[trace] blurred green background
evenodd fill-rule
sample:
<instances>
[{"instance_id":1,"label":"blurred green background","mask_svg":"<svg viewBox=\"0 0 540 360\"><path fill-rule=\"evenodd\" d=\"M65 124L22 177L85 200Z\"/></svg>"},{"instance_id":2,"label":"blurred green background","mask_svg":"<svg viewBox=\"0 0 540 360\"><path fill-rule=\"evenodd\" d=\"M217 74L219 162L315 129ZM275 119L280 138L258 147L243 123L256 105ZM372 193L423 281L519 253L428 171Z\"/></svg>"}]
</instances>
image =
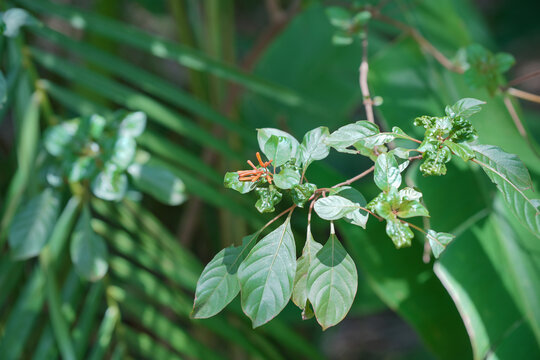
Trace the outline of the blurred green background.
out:
<instances>
[{"instance_id":1,"label":"blurred green background","mask_svg":"<svg viewBox=\"0 0 540 360\"><path fill-rule=\"evenodd\" d=\"M325 14L325 6L348 1L122 0L17 0L0 2L3 11L11 7L21 7L43 21L44 27L26 27L18 38L2 39L1 69L8 79L14 73L0 122L0 202L3 219L17 190L20 204L38 191L32 179L20 189L15 178L25 144L24 114L35 90L49 100L41 113L41 133L49 126L46 116L57 121L91 113L108 114L120 108L148 114L147 130L138 143L159 163L183 179L190 199L180 206L165 206L146 196L115 203L92 199L93 229L105 238L110 253L108 275L94 284L80 279L73 270L67 246L59 250L54 266L58 300L77 358L304 359L540 359L540 301L533 301L540 285L540 242L523 228L501 201L493 184L477 169L453 161L445 178L422 178L411 168L407 180L421 188L435 229L456 234L457 238L438 261L422 262L423 242L418 235L412 248L396 250L379 223L370 221L367 231L339 223L337 232L359 267L359 289L351 312L341 324L322 333L314 320L304 321L292 303L272 322L253 331L237 299L215 318L194 321L189 318L196 281L204 265L223 247L240 243L240 239L273 217L256 212L253 199L222 188L222 173L245 167L245 159L255 159L257 127L278 127L300 138L307 130L324 125L332 130L365 117L357 78L362 49L358 43L342 48L331 44L333 30ZM382 130L397 126L415 136L423 133L411 123L416 116L443 114L444 106L464 97L474 97L488 102L473 121L482 143L496 145L519 156L529 169L537 187L540 174L540 161L516 129L499 95L492 97L484 90L471 90L460 75L445 70L410 37L385 24L374 21L369 24L369 82L372 95L383 97L384 103L376 108L376 119ZM384 0L383 14L412 25L450 59L464 46L477 42L493 51L504 51L515 55L516 64L507 75L509 80L540 69L540 5L539 1ZM14 261L3 236L0 243L0 359L61 359L57 333L50 323L53 311L46 297L45 275L37 260ZM321 186L330 186L370 167L369 162L333 152L322 164L312 167L308 173ZM538 152L540 137L540 104L524 103L516 106ZM370 178L355 185L369 200L378 193ZM305 216L295 215L292 220L298 243L303 243ZM315 219L314 239L325 240L328 225ZM525 91L540 94L540 77L519 85ZM359 5L378 5L378 1L358 1Z\"/></svg>"}]
</instances>

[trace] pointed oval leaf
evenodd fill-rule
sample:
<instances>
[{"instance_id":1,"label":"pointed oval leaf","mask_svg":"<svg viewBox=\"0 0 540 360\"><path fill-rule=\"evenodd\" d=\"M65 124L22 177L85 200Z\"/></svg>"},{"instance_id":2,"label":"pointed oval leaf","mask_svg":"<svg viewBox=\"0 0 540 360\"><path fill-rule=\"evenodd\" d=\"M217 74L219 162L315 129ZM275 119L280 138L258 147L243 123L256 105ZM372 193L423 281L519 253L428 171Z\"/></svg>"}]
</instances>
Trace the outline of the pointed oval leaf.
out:
<instances>
[{"instance_id":1,"label":"pointed oval leaf","mask_svg":"<svg viewBox=\"0 0 540 360\"><path fill-rule=\"evenodd\" d=\"M263 129L258 129L257 136L259 147L263 152L268 159L272 159L265 151L265 146L271 136L282 137L287 138L291 146L291 157L298 158L297 156L300 144L292 135L284 131L278 129L270 128L261 128ZM276 166L280 166L274 164Z\"/></svg>"},{"instance_id":2,"label":"pointed oval leaf","mask_svg":"<svg viewBox=\"0 0 540 360\"><path fill-rule=\"evenodd\" d=\"M340 128L334 132L326 139L326 143L330 146L334 147L338 150L346 148L368 137L375 135L379 133L379 128L374 124L368 121L364 120L355 123L346 125Z\"/></svg>"},{"instance_id":3,"label":"pointed oval leaf","mask_svg":"<svg viewBox=\"0 0 540 360\"><path fill-rule=\"evenodd\" d=\"M325 143L325 139L329 136L329 131L327 127L318 127L306 133L300 146L300 151L299 155L302 166L309 166L310 163L315 160L321 160L325 158L329 155L330 147Z\"/></svg>"},{"instance_id":4,"label":"pointed oval leaf","mask_svg":"<svg viewBox=\"0 0 540 360\"><path fill-rule=\"evenodd\" d=\"M298 171L288 167L286 167L273 177L275 185L279 188L284 189L290 189L294 186L299 184L301 179L301 175Z\"/></svg>"},{"instance_id":5,"label":"pointed oval leaf","mask_svg":"<svg viewBox=\"0 0 540 360\"><path fill-rule=\"evenodd\" d=\"M293 150L293 146L290 138L284 136L280 136L272 135L265 144L264 147L263 152L267 158L272 160L272 164L276 167L280 166L284 164L292 158L295 153Z\"/></svg>"},{"instance_id":6,"label":"pointed oval leaf","mask_svg":"<svg viewBox=\"0 0 540 360\"><path fill-rule=\"evenodd\" d=\"M309 269L307 282L308 292L308 298L313 307L314 312L317 320L324 330L339 323L346 315L350 309L357 291L358 281L358 277L356 267L352 259L341 244L335 234L331 234L329 240L316 255L311 264Z\"/></svg>"},{"instance_id":7,"label":"pointed oval leaf","mask_svg":"<svg viewBox=\"0 0 540 360\"><path fill-rule=\"evenodd\" d=\"M337 220L359 209L359 205L354 203L350 200L338 195L332 195L327 197L318 199L315 203L314 206L315 211L320 218L327 220Z\"/></svg>"},{"instance_id":8,"label":"pointed oval leaf","mask_svg":"<svg viewBox=\"0 0 540 360\"><path fill-rule=\"evenodd\" d=\"M486 104L486 102L477 99L471 98L464 98L457 101L453 106L447 106L445 111L447 115L453 118L458 116L462 117L467 118L480 111L481 111L480 105Z\"/></svg>"},{"instance_id":9,"label":"pointed oval leaf","mask_svg":"<svg viewBox=\"0 0 540 360\"><path fill-rule=\"evenodd\" d=\"M260 232L257 233L244 237L241 246L235 247L231 246L220 251L205 267L197 283L193 310L191 314L192 318L208 318L218 313L236 297L240 290L240 286L237 275L238 268L253 246Z\"/></svg>"},{"instance_id":10,"label":"pointed oval leaf","mask_svg":"<svg viewBox=\"0 0 540 360\"><path fill-rule=\"evenodd\" d=\"M106 273L108 269L108 265L107 261L108 251L104 239L95 233L91 226L91 213L87 206L85 206L77 223L70 246L70 253L72 261L78 274L87 280L94 281L101 279Z\"/></svg>"},{"instance_id":11,"label":"pointed oval leaf","mask_svg":"<svg viewBox=\"0 0 540 360\"><path fill-rule=\"evenodd\" d=\"M310 227L308 226L306 241L301 256L297 261L297 266L292 297L292 301L301 309L305 310L307 303L307 298L308 294L307 287L307 277L310 266L316 254L323 246L319 243L315 241L311 233Z\"/></svg>"},{"instance_id":12,"label":"pointed oval leaf","mask_svg":"<svg viewBox=\"0 0 540 360\"><path fill-rule=\"evenodd\" d=\"M123 118L120 124L119 128L119 132L121 136L132 137L137 137L141 135L144 131L146 126L146 122L147 118L145 113L141 111L130 113Z\"/></svg>"},{"instance_id":13,"label":"pointed oval leaf","mask_svg":"<svg viewBox=\"0 0 540 360\"><path fill-rule=\"evenodd\" d=\"M254 328L263 325L280 313L290 299L293 288L293 282L296 270L296 256L295 243L290 225L290 218L286 219L285 223L262 239L251 251L247 257L241 264L238 270L241 292L242 307L247 316L252 320Z\"/></svg>"},{"instance_id":14,"label":"pointed oval leaf","mask_svg":"<svg viewBox=\"0 0 540 360\"><path fill-rule=\"evenodd\" d=\"M441 254L446 248L447 246L455 237L454 235L447 233L440 233L433 230L428 230L427 235L428 240L434 256L438 259Z\"/></svg>"},{"instance_id":15,"label":"pointed oval leaf","mask_svg":"<svg viewBox=\"0 0 540 360\"><path fill-rule=\"evenodd\" d=\"M152 196L156 199L166 204L176 206L186 201L185 186L182 180L166 169L162 167L154 165L150 162L143 164L133 164L129 166L128 171L132 179L135 186L142 191Z\"/></svg>"},{"instance_id":16,"label":"pointed oval leaf","mask_svg":"<svg viewBox=\"0 0 540 360\"><path fill-rule=\"evenodd\" d=\"M385 191L389 191L391 187L398 188L401 184L402 178L397 161L392 153L383 153L378 156L375 165L374 176L374 180L376 184L381 190Z\"/></svg>"},{"instance_id":17,"label":"pointed oval leaf","mask_svg":"<svg viewBox=\"0 0 540 360\"><path fill-rule=\"evenodd\" d=\"M55 224L60 208L60 194L50 188L48 188L40 194L32 199L20 209L15 215L9 230L8 239L13 258L17 260L27 259L38 255L46 243L51 232Z\"/></svg>"}]
</instances>

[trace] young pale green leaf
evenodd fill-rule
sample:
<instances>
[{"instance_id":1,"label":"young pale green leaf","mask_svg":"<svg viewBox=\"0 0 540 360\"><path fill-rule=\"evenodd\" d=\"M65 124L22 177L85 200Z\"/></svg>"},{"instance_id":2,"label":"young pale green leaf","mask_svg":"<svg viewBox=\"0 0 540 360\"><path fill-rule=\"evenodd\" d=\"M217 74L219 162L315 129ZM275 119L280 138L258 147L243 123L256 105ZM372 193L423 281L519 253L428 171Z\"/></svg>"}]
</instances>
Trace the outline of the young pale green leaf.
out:
<instances>
[{"instance_id":1,"label":"young pale green leaf","mask_svg":"<svg viewBox=\"0 0 540 360\"><path fill-rule=\"evenodd\" d=\"M311 233L310 226L308 225L306 241L301 256L297 261L297 266L292 297L292 301L301 309L306 309L308 293L307 282L307 277L310 266L316 254L323 246L319 243L315 241Z\"/></svg>"},{"instance_id":2,"label":"young pale green leaf","mask_svg":"<svg viewBox=\"0 0 540 360\"><path fill-rule=\"evenodd\" d=\"M388 153L379 155L375 164L374 176L374 180L377 186L383 191L389 191L391 187L398 188L401 184L402 178L399 169L397 161L392 153Z\"/></svg>"},{"instance_id":3,"label":"young pale green leaf","mask_svg":"<svg viewBox=\"0 0 540 360\"><path fill-rule=\"evenodd\" d=\"M331 134L326 139L326 144L340 151L368 137L379 134L379 128L374 124L368 121L363 120L355 123L346 125L340 128Z\"/></svg>"},{"instance_id":4,"label":"young pale green leaf","mask_svg":"<svg viewBox=\"0 0 540 360\"><path fill-rule=\"evenodd\" d=\"M352 14L346 8L342 7L334 6L330 6L325 9L326 14L329 19L331 24L336 27L342 29L347 29L351 24L352 18Z\"/></svg>"},{"instance_id":5,"label":"young pale green leaf","mask_svg":"<svg viewBox=\"0 0 540 360\"><path fill-rule=\"evenodd\" d=\"M422 193L414 189L409 187L405 187L398 192L399 197L404 200L418 200L422 197Z\"/></svg>"},{"instance_id":6,"label":"young pale green leaf","mask_svg":"<svg viewBox=\"0 0 540 360\"><path fill-rule=\"evenodd\" d=\"M314 184L310 183L304 183L302 184L294 185L291 190L291 196L294 202L298 207L303 208L305 204L314 193L318 187Z\"/></svg>"},{"instance_id":7,"label":"young pale green leaf","mask_svg":"<svg viewBox=\"0 0 540 360\"><path fill-rule=\"evenodd\" d=\"M103 238L95 233L91 226L91 214L89 208L85 205L75 228L70 246L70 253L72 261L78 274L85 279L92 281L96 281L102 278L106 273L108 269L107 259L108 255L107 247Z\"/></svg>"},{"instance_id":8,"label":"young pale green leaf","mask_svg":"<svg viewBox=\"0 0 540 360\"><path fill-rule=\"evenodd\" d=\"M407 224L405 224L396 219L387 219L386 230L387 235L391 238L396 248L400 248L407 247L411 246L411 241L414 236L412 231Z\"/></svg>"},{"instance_id":9,"label":"young pale green leaf","mask_svg":"<svg viewBox=\"0 0 540 360\"><path fill-rule=\"evenodd\" d=\"M193 310L191 314L192 318L208 318L218 313L235 298L240 291L240 285L237 276L237 272L240 265L254 245L260 232L244 237L241 246L234 247L230 246L220 251L205 267L197 283Z\"/></svg>"},{"instance_id":10,"label":"young pale green leaf","mask_svg":"<svg viewBox=\"0 0 540 360\"><path fill-rule=\"evenodd\" d=\"M91 157L85 157L80 157L76 159L72 166L68 175L69 182L78 182L85 178L89 178L96 169L95 163L95 159Z\"/></svg>"},{"instance_id":11,"label":"young pale green leaf","mask_svg":"<svg viewBox=\"0 0 540 360\"><path fill-rule=\"evenodd\" d=\"M44 138L44 145L47 151L53 156L57 157L61 155L69 145L78 129L78 123L74 121L67 121L59 124L55 126L49 128L45 131Z\"/></svg>"},{"instance_id":12,"label":"young pale green leaf","mask_svg":"<svg viewBox=\"0 0 540 360\"><path fill-rule=\"evenodd\" d=\"M298 171L288 167L286 167L273 177L275 185L279 188L284 189L290 189L294 186L299 184L301 179L301 175Z\"/></svg>"},{"instance_id":13,"label":"young pale green leaf","mask_svg":"<svg viewBox=\"0 0 540 360\"><path fill-rule=\"evenodd\" d=\"M32 199L21 208L15 215L9 229L8 239L12 255L14 259L19 260L27 259L38 255L46 243L57 219L60 208L60 194L48 187L40 194Z\"/></svg>"},{"instance_id":14,"label":"young pale green leaf","mask_svg":"<svg viewBox=\"0 0 540 360\"><path fill-rule=\"evenodd\" d=\"M436 232L432 230L428 230L427 237L434 256L439 259L440 254L445 250L447 246L455 237L454 235L447 233L442 233Z\"/></svg>"},{"instance_id":15,"label":"young pale green leaf","mask_svg":"<svg viewBox=\"0 0 540 360\"><path fill-rule=\"evenodd\" d=\"M14 37L18 36L21 27L26 26L34 26L40 23L32 16L25 10L18 8L11 8L2 14L3 31L2 34L7 37Z\"/></svg>"},{"instance_id":16,"label":"young pale green leaf","mask_svg":"<svg viewBox=\"0 0 540 360\"><path fill-rule=\"evenodd\" d=\"M536 236L540 238L540 199L529 199L523 191L532 187L531 178L526 168L516 155L510 154L495 146L487 145L474 145L472 147L476 155L474 161L480 165L493 183L495 183L516 216L520 221L526 227Z\"/></svg>"},{"instance_id":17,"label":"young pale green leaf","mask_svg":"<svg viewBox=\"0 0 540 360\"><path fill-rule=\"evenodd\" d=\"M300 146L299 158L302 165L306 167L314 160L321 160L325 158L329 155L330 147L325 143L325 139L329 136L329 131L327 127L318 127L306 133Z\"/></svg>"},{"instance_id":18,"label":"young pale green leaf","mask_svg":"<svg viewBox=\"0 0 540 360\"><path fill-rule=\"evenodd\" d=\"M348 32L344 31L338 31L332 35L332 44L338 46L346 46L352 44L354 41L354 39Z\"/></svg>"},{"instance_id":19,"label":"young pale green leaf","mask_svg":"<svg viewBox=\"0 0 540 360\"><path fill-rule=\"evenodd\" d=\"M396 215L401 218L407 218L419 216L429 216L429 212L419 201L415 200L406 200L402 201L397 210Z\"/></svg>"},{"instance_id":20,"label":"young pale green leaf","mask_svg":"<svg viewBox=\"0 0 540 360\"><path fill-rule=\"evenodd\" d=\"M128 136L119 136L114 145L113 152L110 161L116 165L117 165L120 170L125 170L132 162L134 158L136 149L136 142L132 137Z\"/></svg>"},{"instance_id":21,"label":"young pale green leaf","mask_svg":"<svg viewBox=\"0 0 540 360\"><path fill-rule=\"evenodd\" d=\"M352 259L341 244L333 232L326 244L317 252L310 265L307 279L308 297L309 301L312 305L317 320L324 330L339 323L346 315L352 305L357 289L358 277L356 267Z\"/></svg>"},{"instance_id":22,"label":"young pale green leaf","mask_svg":"<svg viewBox=\"0 0 540 360\"><path fill-rule=\"evenodd\" d=\"M248 181L240 181L239 176L237 172L226 172L224 179L224 186L239 192L239 193L244 194L249 192L255 189L256 185L254 182Z\"/></svg>"},{"instance_id":23,"label":"young pale green leaf","mask_svg":"<svg viewBox=\"0 0 540 360\"><path fill-rule=\"evenodd\" d=\"M120 124L119 128L119 132L120 136L132 137L134 138L140 136L144 132L146 125L147 118L145 113L141 111L130 113L123 118Z\"/></svg>"},{"instance_id":24,"label":"young pale green leaf","mask_svg":"<svg viewBox=\"0 0 540 360\"><path fill-rule=\"evenodd\" d=\"M282 165L289 161L293 155L293 151L292 144L289 138L281 136L272 135L265 144L264 147L263 152L267 158L272 160L273 166L277 167Z\"/></svg>"},{"instance_id":25,"label":"young pale green leaf","mask_svg":"<svg viewBox=\"0 0 540 360\"><path fill-rule=\"evenodd\" d=\"M159 201L165 204L176 206L186 201L185 186L182 180L166 169L162 167L154 165L150 162L143 164L136 163L129 166L128 171L132 179L135 186L142 191L152 196Z\"/></svg>"},{"instance_id":26,"label":"young pale green leaf","mask_svg":"<svg viewBox=\"0 0 540 360\"><path fill-rule=\"evenodd\" d=\"M252 320L254 328L263 325L280 313L290 299L293 288L293 282L296 271L296 254L295 243L290 225L290 217L288 217L284 224L263 238L250 252L238 269L238 277L240 282L242 306L244 313Z\"/></svg>"},{"instance_id":27,"label":"young pale green leaf","mask_svg":"<svg viewBox=\"0 0 540 360\"><path fill-rule=\"evenodd\" d=\"M270 128L261 128L263 129L258 129L257 136L258 143L260 148L268 159L274 159L268 155L265 151L265 146L271 136L282 137L286 137L291 147L291 158L297 158L298 151L300 146L299 142L291 135L284 131L278 129ZM279 166L274 162L273 165L275 166Z\"/></svg>"},{"instance_id":28,"label":"young pale green leaf","mask_svg":"<svg viewBox=\"0 0 540 360\"><path fill-rule=\"evenodd\" d=\"M99 139L101 136L107 124L107 120L102 116L100 115L94 114L89 117L90 129L90 135L91 135L93 139Z\"/></svg>"},{"instance_id":29,"label":"young pale green leaf","mask_svg":"<svg viewBox=\"0 0 540 360\"><path fill-rule=\"evenodd\" d=\"M122 199L126 193L128 182L127 176L123 173L119 172L117 167L113 164L109 164L95 178L92 183L92 191L95 196L104 200L113 201L118 201Z\"/></svg>"},{"instance_id":30,"label":"young pale green leaf","mask_svg":"<svg viewBox=\"0 0 540 360\"><path fill-rule=\"evenodd\" d=\"M358 207L366 208L367 204L366 200L362 194L357 190L349 186L344 186L339 189L336 193L345 198L355 203ZM358 208L350 213L347 213L344 217L345 221L361 227L365 229L367 221L369 216L368 212L362 209Z\"/></svg>"},{"instance_id":31,"label":"young pale green leaf","mask_svg":"<svg viewBox=\"0 0 540 360\"><path fill-rule=\"evenodd\" d=\"M318 199L314 205L314 209L318 216L326 220L337 220L344 217L348 214L353 212L359 209L360 205L356 204L350 200L344 197L336 195L332 195L327 197Z\"/></svg>"},{"instance_id":32,"label":"young pale green leaf","mask_svg":"<svg viewBox=\"0 0 540 360\"><path fill-rule=\"evenodd\" d=\"M474 158L475 154L473 150L467 143L455 143L451 141L446 141L444 144L456 155L460 157L463 161L469 161L469 160Z\"/></svg>"},{"instance_id":33,"label":"young pale green leaf","mask_svg":"<svg viewBox=\"0 0 540 360\"><path fill-rule=\"evenodd\" d=\"M259 188L256 190L259 196L259 198L256 203L255 206L260 213L264 213L271 212L275 211L275 206L282 200L282 194L273 186L266 188Z\"/></svg>"},{"instance_id":34,"label":"young pale green leaf","mask_svg":"<svg viewBox=\"0 0 540 360\"><path fill-rule=\"evenodd\" d=\"M458 117L462 117L467 118L482 110L481 109L480 105L486 104L486 102L477 99L471 98L463 98L455 103L454 105L446 107L445 111L448 116L452 118Z\"/></svg>"},{"instance_id":35,"label":"young pale green leaf","mask_svg":"<svg viewBox=\"0 0 540 360\"><path fill-rule=\"evenodd\" d=\"M302 320L308 320L314 317L315 315L311 304L308 299L302 313Z\"/></svg>"}]
</instances>

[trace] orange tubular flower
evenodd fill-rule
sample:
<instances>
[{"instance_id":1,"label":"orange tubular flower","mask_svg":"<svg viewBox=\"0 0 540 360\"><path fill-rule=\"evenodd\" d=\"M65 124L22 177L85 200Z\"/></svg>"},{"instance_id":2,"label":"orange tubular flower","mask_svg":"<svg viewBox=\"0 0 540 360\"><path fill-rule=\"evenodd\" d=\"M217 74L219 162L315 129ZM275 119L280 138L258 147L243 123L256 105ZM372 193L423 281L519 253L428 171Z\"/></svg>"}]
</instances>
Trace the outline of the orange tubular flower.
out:
<instances>
[{"instance_id":1,"label":"orange tubular flower","mask_svg":"<svg viewBox=\"0 0 540 360\"><path fill-rule=\"evenodd\" d=\"M252 166L252 170L241 170L237 171L240 181L249 181L254 182L258 181L261 177L265 178L272 185L272 175L267 168L272 162L271 160L264 162L263 161L259 152L257 152L256 157L260 167L256 167L251 160L247 160L248 165Z\"/></svg>"}]
</instances>

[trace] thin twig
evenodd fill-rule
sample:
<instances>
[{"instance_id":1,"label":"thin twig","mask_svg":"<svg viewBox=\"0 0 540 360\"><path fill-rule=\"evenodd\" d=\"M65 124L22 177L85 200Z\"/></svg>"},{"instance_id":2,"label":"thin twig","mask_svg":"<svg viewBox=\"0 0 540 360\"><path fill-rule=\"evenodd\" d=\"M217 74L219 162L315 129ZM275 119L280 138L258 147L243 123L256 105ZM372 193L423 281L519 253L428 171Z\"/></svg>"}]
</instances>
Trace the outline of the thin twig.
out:
<instances>
[{"instance_id":1,"label":"thin twig","mask_svg":"<svg viewBox=\"0 0 540 360\"><path fill-rule=\"evenodd\" d=\"M513 120L516 127L522 138L526 141L533 152L538 158L540 155L537 151L523 125L511 100L508 96L504 96L503 100L508 112Z\"/></svg>"},{"instance_id":2,"label":"thin twig","mask_svg":"<svg viewBox=\"0 0 540 360\"><path fill-rule=\"evenodd\" d=\"M349 185L354 182L362 178L367 175L373 171L374 171L374 166L371 167L358 175L350 179L340 183L333 186L332 187L332 188L336 188L342 186Z\"/></svg>"},{"instance_id":3,"label":"thin twig","mask_svg":"<svg viewBox=\"0 0 540 360\"><path fill-rule=\"evenodd\" d=\"M536 70L536 71L530 73L517 78L508 82L506 86L506 88L508 88L522 83L526 81L535 77L540 76L540 70Z\"/></svg>"},{"instance_id":4,"label":"thin twig","mask_svg":"<svg viewBox=\"0 0 540 360\"><path fill-rule=\"evenodd\" d=\"M526 100L537 103L540 103L540 95L538 95L527 92L511 87L506 90L508 94L521 99Z\"/></svg>"},{"instance_id":5,"label":"thin twig","mask_svg":"<svg viewBox=\"0 0 540 360\"><path fill-rule=\"evenodd\" d=\"M419 44L421 48L430 54L444 67L454 72L460 73L464 73L464 69L459 66L455 64L449 59L426 39L418 30L404 23L391 18L384 15L379 12L373 12L371 16L376 19L393 26L412 36L415 41Z\"/></svg>"},{"instance_id":6,"label":"thin twig","mask_svg":"<svg viewBox=\"0 0 540 360\"><path fill-rule=\"evenodd\" d=\"M361 90L363 98L363 102L365 109L368 122L374 123L373 106L372 108L373 103L371 99L368 84L368 73L369 69L368 60L368 54L367 45L368 47L367 28L366 33L362 41L362 60L359 69L359 83Z\"/></svg>"},{"instance_id":7,"label":"thin twig","mask_svg":"<svg viewBox=\"0 0 540 360\"><path fill-rule=\"evenodd\" d=\"M293 205L282 212L275 217L263 226L259 231L261 232L270 225L274 222L280 218L284 215L290 212L292 214L297 205L295 204L293 204Z\"/></svg>"}]
</instances>

